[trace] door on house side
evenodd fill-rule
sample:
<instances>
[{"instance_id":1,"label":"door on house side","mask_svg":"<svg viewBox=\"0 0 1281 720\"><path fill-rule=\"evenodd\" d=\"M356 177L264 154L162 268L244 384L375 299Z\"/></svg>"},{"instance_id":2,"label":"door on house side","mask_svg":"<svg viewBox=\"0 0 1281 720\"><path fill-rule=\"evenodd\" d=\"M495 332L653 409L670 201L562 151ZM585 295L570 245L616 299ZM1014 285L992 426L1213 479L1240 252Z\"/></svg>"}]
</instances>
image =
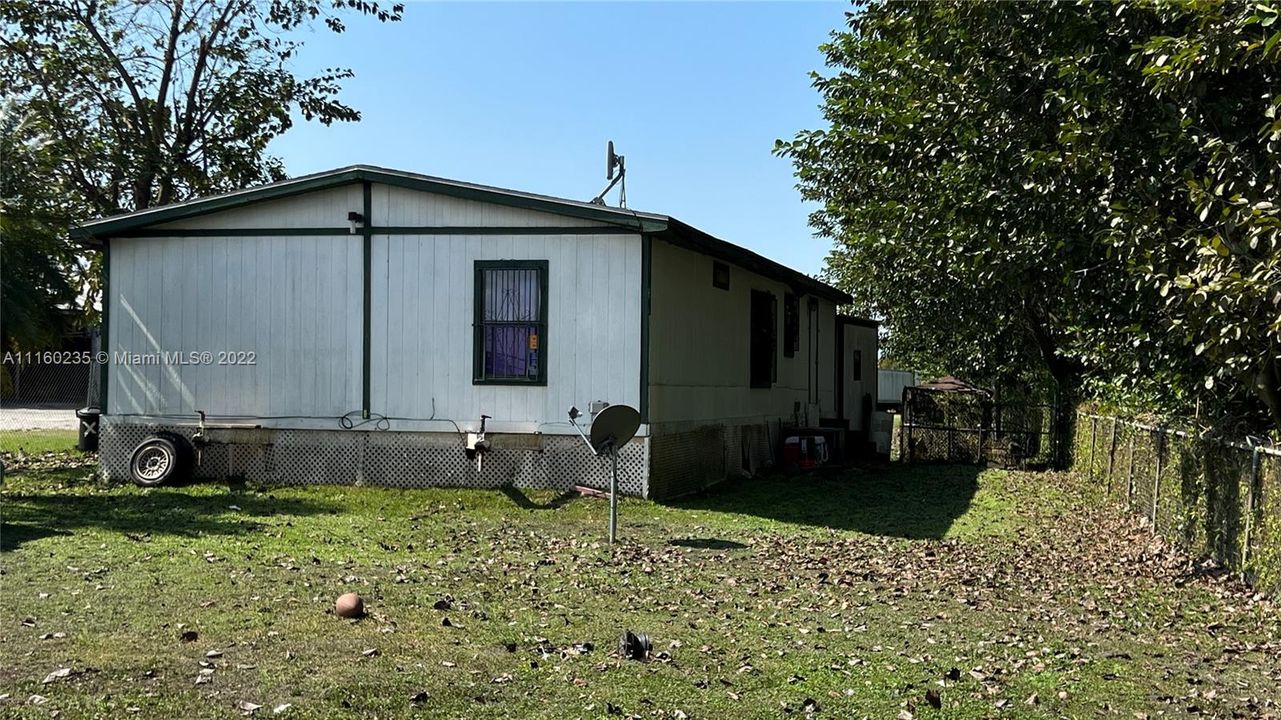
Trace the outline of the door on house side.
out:
<instances>
[{"instance_id":1,"label":"door on house side","mask_svg":"<svg viewBox=\"0 0 1281 720\"><path fill-rule=\"evenodd\" d=\"M865 391L862 382L864 357L857 340L857 329L851 324L845 323L841 325L842 341L841 345L843 354L841 365L843 394L842 403L843 416L849 429L855 431L863 431L863 402Z\"/></svg>"}]
</instances>

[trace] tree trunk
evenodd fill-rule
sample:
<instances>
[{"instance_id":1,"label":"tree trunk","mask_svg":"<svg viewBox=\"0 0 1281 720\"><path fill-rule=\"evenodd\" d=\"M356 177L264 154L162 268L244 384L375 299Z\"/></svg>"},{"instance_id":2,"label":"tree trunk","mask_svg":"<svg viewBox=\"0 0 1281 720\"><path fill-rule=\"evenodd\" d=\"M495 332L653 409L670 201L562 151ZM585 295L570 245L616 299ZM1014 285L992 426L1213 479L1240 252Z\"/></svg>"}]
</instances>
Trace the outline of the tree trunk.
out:
<instances>
[{"instance_id":1,"label":"tree trunk","mask_svg":"<svg viewBox=\"0 0 1281 720\"><path fill-rule=\"evenodd\" d=\"M1056 392L1051 427L1053 450L1051 458L1051 466L1056 469L1063 470L1069 469L1072 464L1073 441L1075 436L1076 410L1081 400L1080 393L1080 375L1072 375L1065 377L1055 377Z\"/></svg>"},{"instance_id":2,"label":"tree trunk","mask_svg":"<svg viewBox=\"0 0 1281 720\"><path fill-rule=\"evenodd\" d=\"M1054 381L1056 393L1051 427L1053 450L1050 464L1056 469L1067 469L1071 464L1071 445L1074 434L1076 407L1080 400L1080 390L1084 369L1079 362L1060 356L1057 352L1057 344L1050 329L1047 314L1025 297L1023 303L1025 323L1038 350L1046 369Z\"/></svg>"},{"instance_id":3,"label":"tree trunk","mask_svg":"<svg viewBox=\"0 0 1281 720\"><path fill-rule=\"evenodd\" d=\"M1281 432L1281 363L1274 354L1265 361L1255 377L1254 388L1266 406L1275 429Z\"/></svg>"}]
</instances>

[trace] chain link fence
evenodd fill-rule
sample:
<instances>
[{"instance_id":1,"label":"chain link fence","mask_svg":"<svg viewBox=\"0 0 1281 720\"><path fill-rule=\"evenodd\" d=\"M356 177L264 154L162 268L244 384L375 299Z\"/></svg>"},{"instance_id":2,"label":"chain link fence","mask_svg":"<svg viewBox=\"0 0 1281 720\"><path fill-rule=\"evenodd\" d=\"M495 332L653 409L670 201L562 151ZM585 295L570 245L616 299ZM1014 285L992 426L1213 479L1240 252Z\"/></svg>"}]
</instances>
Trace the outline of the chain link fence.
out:
<instances>
[{"instance_id":1,"label":"chain link fence","mask_svg":"<svg viewBox=\"0 0 1281 720\"><path fill-rule=\"evenodd\" d=\"M895 452L892 459L910 462L932 462L982 464L1018 468L1048 464L1054 457L1056 435L1054 406L1040 403L978 403L969 398L950 398L936 405L950 405L947 412L929 406L922 413L919 402L915 412L905 412L894 430Z\"/></svg>"},{"instance_id":2,"label":"chain link fence","mask_svg":"<svg viewBox=\"0 0 1281 720\"><path fill-rule=\"evenodd\" d=\"M98 396L99 367L93 350L59 350L4 352L0 364L0 432L14 432L34 430L74 430L78 427L75 409L96 404Z\"/></svg>"},{"instance_id":3,"label":"chain link fence","mask_svg":"<svg viewBox=\"0 0 1281 720\"><path fill-rule=\"evenodd\" d=\"M1073 469L1089 478L1112 502L1145 519L1154 532L1196 556L1208 557L1241 574L1254 586L1265 591L1281 590L1281 449L1257 439L1235 442L1204 438L1171 428L1156 427L1121 418L1078 413L1074 440Z\"/></svg>"}]
</instances>

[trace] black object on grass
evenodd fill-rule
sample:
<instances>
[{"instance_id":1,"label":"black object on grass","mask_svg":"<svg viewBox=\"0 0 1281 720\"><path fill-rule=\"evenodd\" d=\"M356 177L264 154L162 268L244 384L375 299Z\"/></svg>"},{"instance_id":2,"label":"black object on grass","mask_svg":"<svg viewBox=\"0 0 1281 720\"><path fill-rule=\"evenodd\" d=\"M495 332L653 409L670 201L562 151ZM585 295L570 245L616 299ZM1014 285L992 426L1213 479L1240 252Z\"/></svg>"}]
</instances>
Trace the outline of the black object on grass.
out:
<instances>
[{"instance_id":1,"label":"black object on grass","mask_svg":"<svg viewBox=\"0 0 1281 720\"><path fill-rule=\"evenodd\" d=\"M645 660L652 650L652 642L647 634L636 634L629 630L625 630L619 641L619 654L626 659Z\"/></svg>"}]
</instances>

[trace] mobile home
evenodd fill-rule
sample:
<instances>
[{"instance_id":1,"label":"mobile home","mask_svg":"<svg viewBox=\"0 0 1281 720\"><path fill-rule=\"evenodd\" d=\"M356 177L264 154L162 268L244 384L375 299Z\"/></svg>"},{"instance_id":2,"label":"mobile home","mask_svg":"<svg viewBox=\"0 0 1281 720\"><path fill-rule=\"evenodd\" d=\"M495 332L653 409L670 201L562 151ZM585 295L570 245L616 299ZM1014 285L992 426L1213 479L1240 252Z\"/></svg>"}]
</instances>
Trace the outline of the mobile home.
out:
<instances>
[{"instance_id":1,"label":"mobile home","mask_svg":"<svg viewBox=\"0 0 1281 720\"><path fill-rule=\"evenodd\" d=\"M105 255L101 461L108 476L130 476L140 443L162 432L200 455L196 474L288 483L565 487L602 482L607 464L589 451L567 420L567 408L599 409L607 403L632 405L641 413L641 429L619 455L624 492L662 498L696 490L730 474L753 473L775 461L781 432L820 425L865 434L867 412L875 406L875 326L837 316L846 293L670 217L367 166L355 166L87 223L77 232ZM480 463L463 448L483 424L487 442Z\"/></svg>"}]
</instances>

